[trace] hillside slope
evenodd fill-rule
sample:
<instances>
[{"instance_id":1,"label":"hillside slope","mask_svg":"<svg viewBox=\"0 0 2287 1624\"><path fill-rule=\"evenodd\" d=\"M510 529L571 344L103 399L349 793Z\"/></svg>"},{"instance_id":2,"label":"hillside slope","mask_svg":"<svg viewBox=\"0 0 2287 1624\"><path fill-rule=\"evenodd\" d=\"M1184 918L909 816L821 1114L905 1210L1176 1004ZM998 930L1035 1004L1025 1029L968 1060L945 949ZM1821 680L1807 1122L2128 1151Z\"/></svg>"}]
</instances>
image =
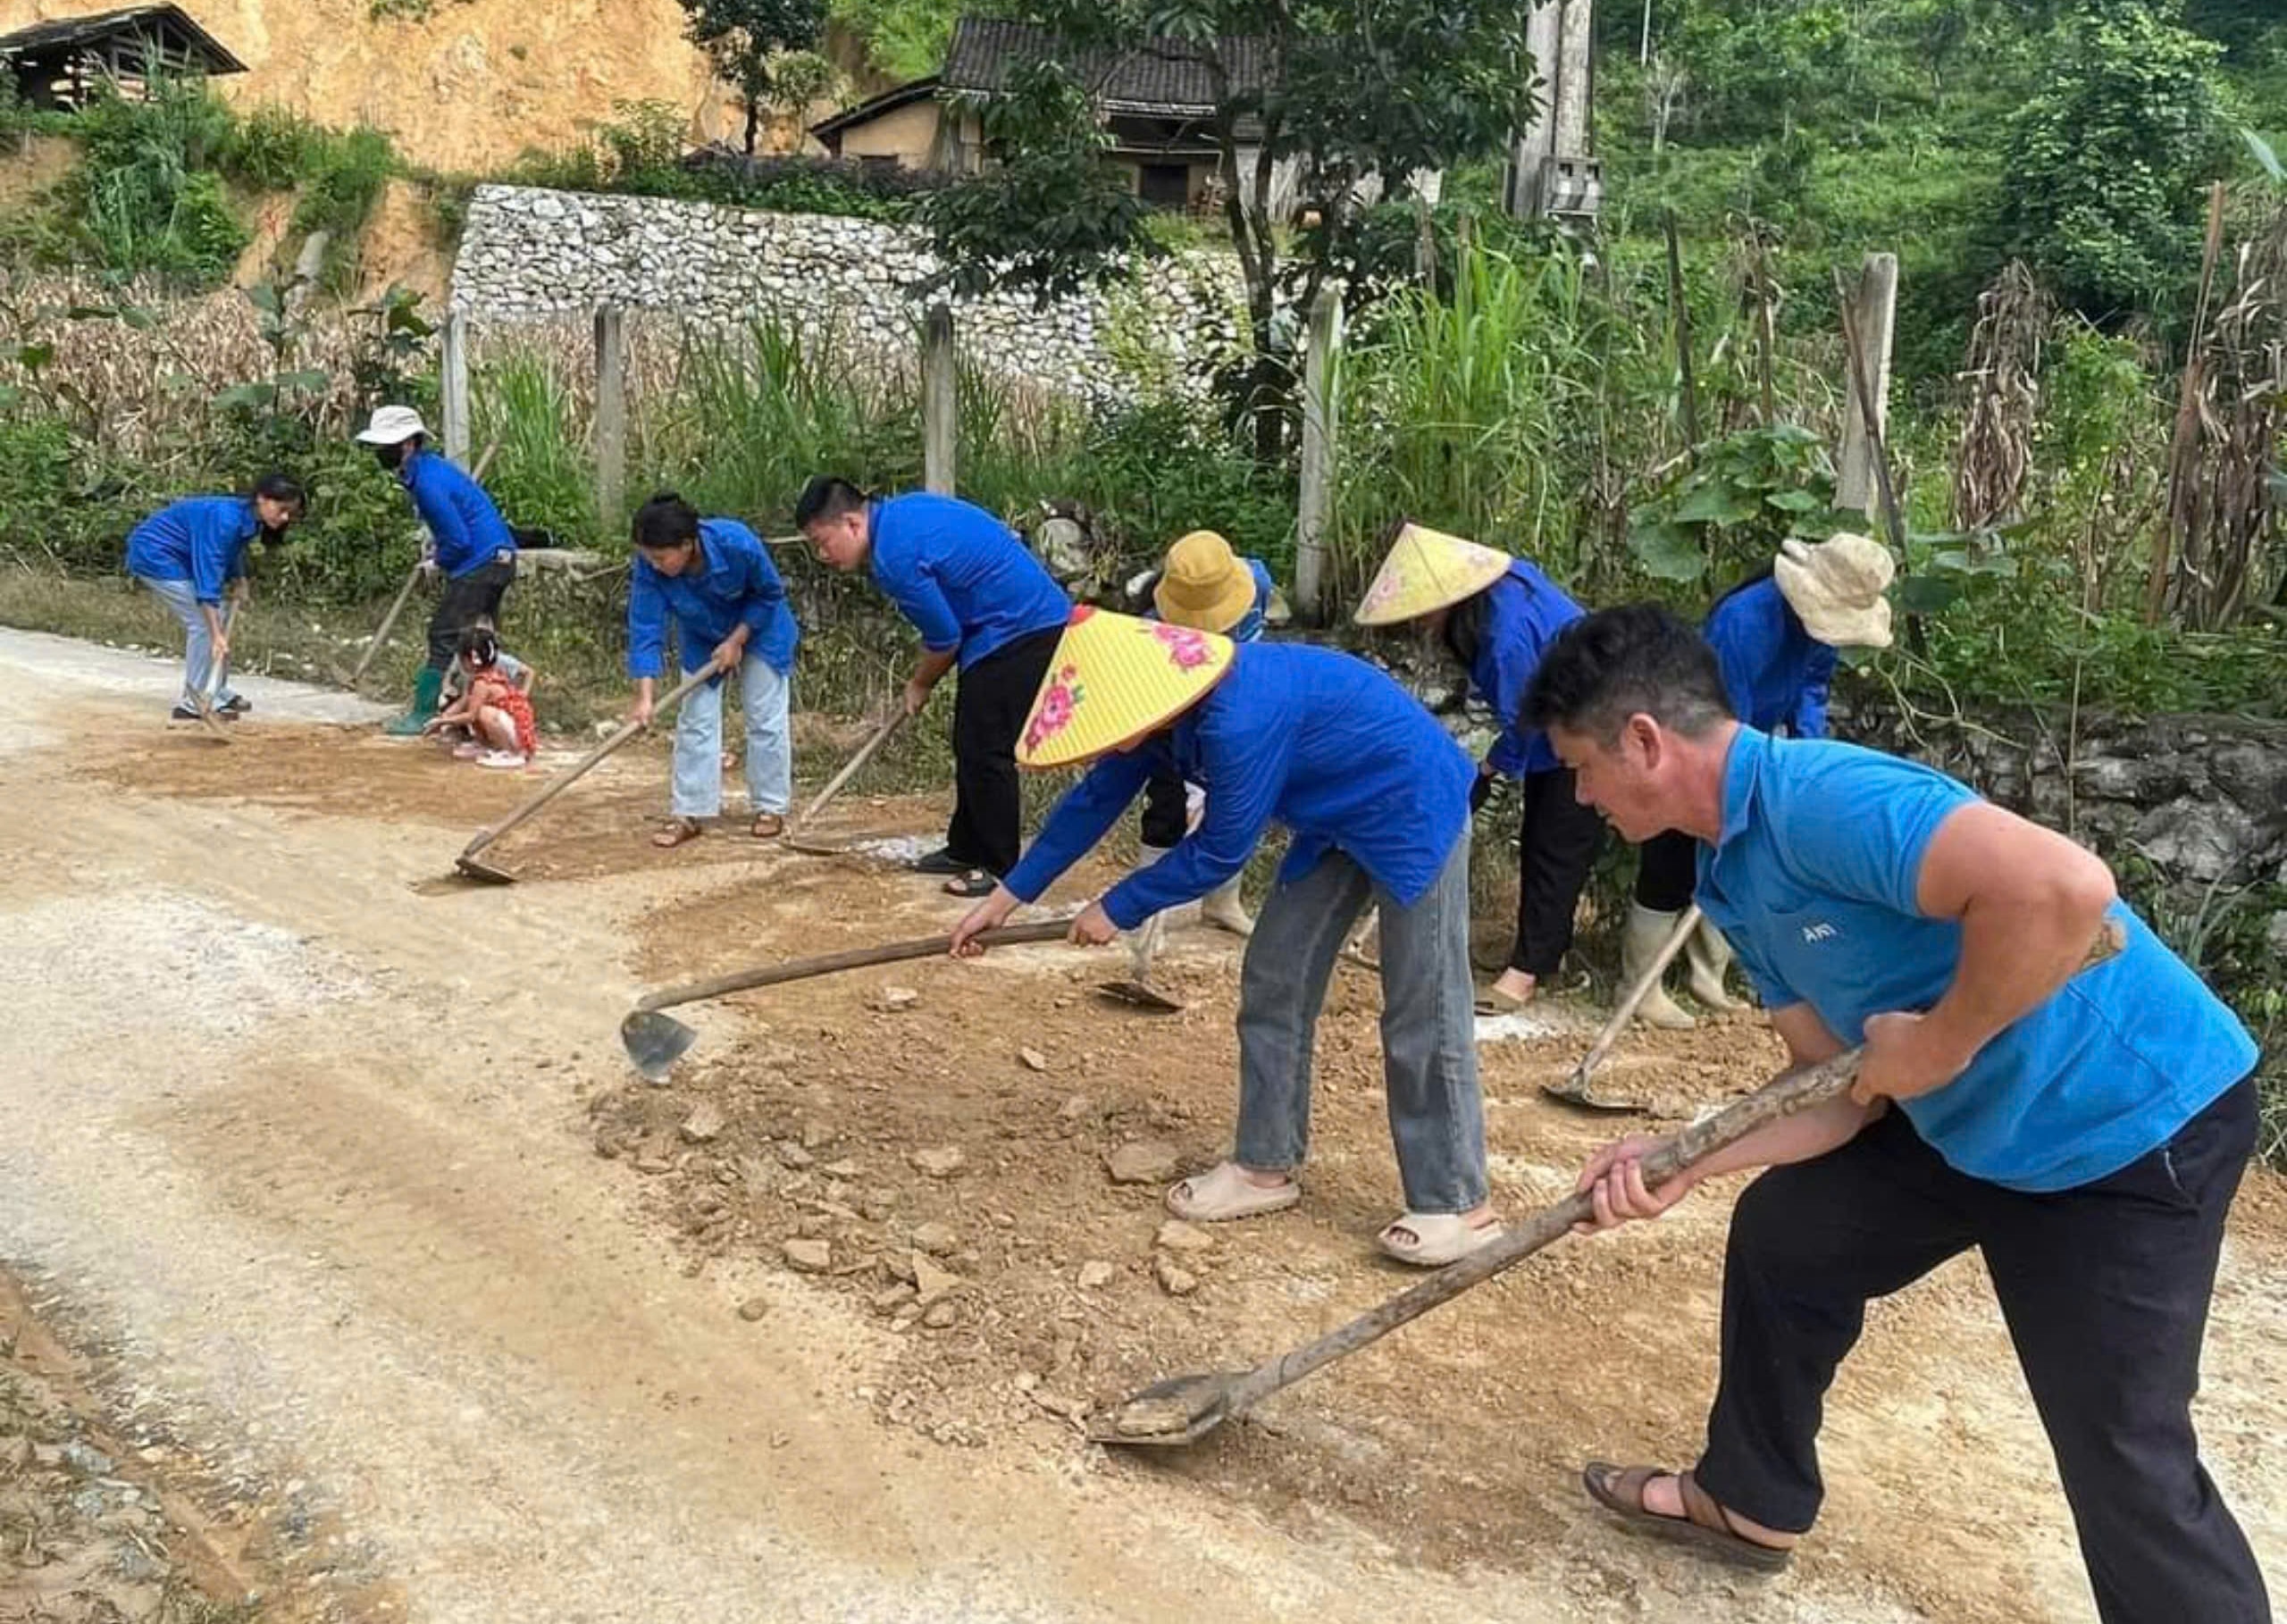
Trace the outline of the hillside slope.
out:
<instances>
[{"instance_id":1,"label":"hillside slope","mask_svg":"<svg viewBox=\"0 0 2287 1624\"><path fill-rule=\"evenodd\" d=\"M185 8L250 68L220 83L226 95L241 104L276 103L336 127L364 122L389 131L408 160L448 171L481 169L512 158L524 147L564 146L586 126L611 118L615 101L660 100L690 111L695 138L711 138L726 123L705 61L682 37L683 13L672 0L439 0L427 21L372 19L370 0L185 0ZM122 0L0 0L0 32L44 21L114 9Z\"/></svg>"}]
</instances>

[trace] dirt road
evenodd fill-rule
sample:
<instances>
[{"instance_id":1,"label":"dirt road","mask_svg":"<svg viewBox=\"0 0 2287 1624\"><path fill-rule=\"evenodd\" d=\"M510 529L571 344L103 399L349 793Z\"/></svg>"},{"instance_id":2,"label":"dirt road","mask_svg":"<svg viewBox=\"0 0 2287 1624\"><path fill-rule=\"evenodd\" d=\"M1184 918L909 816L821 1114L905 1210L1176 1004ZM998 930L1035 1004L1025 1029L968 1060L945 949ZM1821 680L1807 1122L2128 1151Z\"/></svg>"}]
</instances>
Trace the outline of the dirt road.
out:
<instances>
[{"instance_id":1,"label":"dirt road","mask_svg":"<svg viewBox=\"0 0 2287 1624\"><path fill-rule=\"evenodd\" d=\"M199 1463L199 1482L266 1532L261 1546L304 1610L348 1617L457 1620L1152 1620L1236 1611L1278 1619L2084 1620L2090 1614L2038 1430L1973 1263L1884 1304L1832 1400L1830 1519L1796 1572L1772 1585L1731 1580L1620 1536L1582 1508L1568 1476L1586 1450L1672 1453L1689 1445L1709 1380L1723 1196L1712 1191L1660 1226L1558 1252L1305 1388L1189 1459L1107 1458L1053 1411L1148 1374L1267 1354L1393 1289L1367 1242L1395 1201L1373 1086L1370 991L1347 980L1325 1027L1319 1155L1303 1210L1185 1256L1192 1290L1168 1291L1150 1188L1108 1184L1103 1152L1146 1136L1203 1160L1227 1129L1230 1065L1228 951L1194 933L1171 967L1194 1008L1159 1027L1090 1004L1093 961L1063 948L911 967L912 1010L877 1015L884 976L810 984L770 1005L704 1011L702 1057L671 1090L630 1087L613 1025L641 984L733 963L932 929L951 908L913 880L713 838L668 861L639 845L658 761L612 763L567 811L554 868L540 828L503 846L536 880L500 892L434 886L468 831L528 787L337 726L367 714L338 697L258 683L239 745L225 750L158 721L172 668L48 639L0 634L0 1257L54 1300L53 1320L96 1357L124 1427ZM2226 1258L2200 1414L2212 1467L2286 1588L2287 1358L2287 1198L2268 1177L2251 1180ZM1574 1039L1486 1046L1500 1198L1513 1209L1552 1195L1600 1132L1539 1102L1531 1085L1578 1051ZM1770 1040L1747 1023L1668 1042L1656 1073L1692 1094L1747 1085L1771 1067ZM911 1248L962 1277L954 1311L921 1325L893 1278ZM828 1248L826 1274L789 1269L788 1239Z\"/></svg>"}]
</instances>

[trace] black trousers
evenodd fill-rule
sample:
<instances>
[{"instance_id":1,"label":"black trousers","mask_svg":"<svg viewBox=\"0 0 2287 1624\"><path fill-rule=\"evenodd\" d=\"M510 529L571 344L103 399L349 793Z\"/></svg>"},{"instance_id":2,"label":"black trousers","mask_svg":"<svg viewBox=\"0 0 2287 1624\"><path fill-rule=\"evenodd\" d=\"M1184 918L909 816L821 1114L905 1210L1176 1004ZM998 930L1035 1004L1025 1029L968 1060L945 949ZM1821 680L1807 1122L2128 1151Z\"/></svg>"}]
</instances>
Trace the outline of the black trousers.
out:
<instances>
[{"instance_id":1,"label":"black trousers","mask_svg":"<svg viewBox=\"0 0 2287 1624\"><path fill-rule=\"evenodd\" d=\"M1768 1170L1744 1193L1733 1215L1725 1268L1721 1381L1697 1475L1711 1495L1743 1515L1782 1531L1807 1529L1822 1498L1815 1447L1828 1384L1862 1330L1864 1302L1896 1291L1973 1245L1981 1251L2023 1369L2053 1450L2103 1624L2266 1624L2272 1615L2251 1551L2199 1461L2190 1411L2225 1216L2256 1141L2256 1088L2250 1078L2227 1092L2160 1148L2113 1176L2061 1193L2026 1195L1952 1170L1895 1109L1846 1145L1812 1161Z\"/></svg>"},{"instance_id":2,"label":"black trousers","mask_svg":"<svg viewBox=\"0 0 2287 1624\"><path fill-rule=\"evenodd\" d=\"M1141 818L1140 837L1144 844L1163 849L1171 848L1182 841L1188 830L1187 796L1182 776L1169 766L1158 766L1147 782L1144 805Z\"/></svg>"},{"instance_id":3,"label":"black trousers","mask_svg":"<svg viewBox=\"0 0 2287 1624\"><path fill-rule=\"evenodd\" d=\"M1669 831L1643 842L1638 849L1639 864L1633 895L1634 902L1649 910L1664 913L1680 913L1690 905L1696 888L1696 842L1688 834Z\"/></svg>"},{"instance_id":4,"label":"black trousers","mask_svg":"<svg viewBox=\"0 0 2287 1624\"><path fill-rule=\"evenodd\" d=\"M1021 796L1014 749L1062 632L1054 627L1017 640L973 664L959 674L952 732L957 802L947 832L946 848L957 861L1000 877L1015 866L1021 845Z\"/></svg>"},{"instance_id":5,"label":"black trousers","mask_svg":"<svg viewBox=\"0 0 2287 1624\"><path fill-rule=\"evenodd\" d=\"M504 594L515 577L514 558L496 561L447 582L428 626L428 665L440 671L448 670L457 654L459 637L481 617L490 618L497 624Z\"/></svg>"},{"instance_id":6,"label":"black trousers","mask_svg":"<svg viewBox=\"0 0 2287 1624\"><path fill-rule=\"evenodd\" d=\"M1576 799L1574 773L1568 767L1528 773L1522 780L1523 813L1519 833L1520 893L1517 930L1510 962L1514 970L1543 979L1554 974L1572 942L1578 900L1602 843L1604 827L1599 815Z\"/></svg>"}]
</instances>

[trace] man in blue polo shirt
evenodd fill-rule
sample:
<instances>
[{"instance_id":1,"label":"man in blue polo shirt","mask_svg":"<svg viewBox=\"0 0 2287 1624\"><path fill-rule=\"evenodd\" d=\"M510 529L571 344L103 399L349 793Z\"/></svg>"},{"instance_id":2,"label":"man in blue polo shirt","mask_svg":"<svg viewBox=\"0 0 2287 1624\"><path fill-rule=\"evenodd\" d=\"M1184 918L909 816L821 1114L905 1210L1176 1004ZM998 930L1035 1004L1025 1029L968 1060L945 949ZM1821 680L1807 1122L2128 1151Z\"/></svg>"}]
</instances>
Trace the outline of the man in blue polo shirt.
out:
<instances>
[{"instance_id":1,"label":"man in blue polo shirt","mask_svg":"<svg viewBox=\"0 0 2287 1624\"><path fill-rule=\"evenodd\" d=\"M685 698L677 719L672 767L669 826L653 838L653 844L670 849L700 836L703 821L720 814L722 797L721 717L725 677L737 670L745 732L744 765L753 837L770 840L783 833L792 785L789 690L799 632L782 580L759 539L748 526L728 518L703 518L677 494L664 491L646 502L632 519L634 548L628 611L628 672L638 686L632 718L649 725L664 668L667 630L672 618L685 674L713 666L715 679Z\"/></svg>"},{"instance_id":2,"label":"man in blue polo shirt","mask_svg":"<svg viewBox=\"0 0 2287 1624\"><path fill-rule=\"evenodd\" d=\"M1195 704L1142 741L1103 756L1059 804L1018 865L954 933L953 951L1034 900L1096 844L1160 768L1205 790L1203 817L1168 851L1113 885L1075 922L1076 940L1101 943L1161 912L1202 898L1238 874L1274 819L1291 832L1289 849L1244 953L1239 1000L1240 1103L1233 1158L1173 1187L1167 1203L1178 1217L1197 1221L1236 1220L1293 1206L1308 1143L1314 1026L1338 951L1370 900L1381 908L1384 1069L1388 1114L1408 1209L1378 1237L1388 1254L1416 1266L1441 1266L1485 1244L1499 1233L1489 1201L1468 959L1470 758L1430 716L1387 675L1347 654L1294 643L1237 645L1227 674ZM1083 658L1075 681L1083 691L1093 679Z\"/></svg>"},{"instance_id":3,"label":"man in blue polo shirt","mask_svg":"<svg viewBox=\"0 0 2287 1624\"><path fill-rule=\"evenodd\" d=\"M952 732L957 797L943 847L915 862L917 872L947 875L946 892L963 897L984 896L1017 862L1021 841L1021 803L1013 749L1072 604L1021 540L991 513L955 498L925 492L871 499L846 481L822 475L812 480L797 502L795 522L825 563L844 573L865 569L919 632L925 651L902 696L908 715L918 715L936 684L958 665L959 672Z\"/></svg>"},{"instance_id":4,"label":"man in blue polo shirt","mask_svg":"<svg viewBox=\"0 0 2287 1624\"><path fill-rule=\"evenodd\" d=\"M1645 1139L1628 1139L1593 1158L1581 1176L1602 1226L1658 1215L1710 1174L1767 1166L1735 1208L1725 1268L1722 1372L1704 1455L1688 1472L1590 1464L1587 1491L1629 1522L1758 1569L1781 1566L1822 1498L1815 1445L1826 1388L1861 1330L1864 1307L1972 1247L1981 1250L2057 1461L2105 1624L2258 1624L2271 1615L2249 1547L2200 1464L2190 1410L2224 1223L2256 1135L2255 1045L2228 1009L2122 904L2104 863L2068 840L1993 806L1937 771L1843 743L1778 740L1734 721L1714 655L1694 632L1660 609L1639 606L1587 616L1545 659L1526 708L1578 775L1580 795L1631 841L1676 828L1701 841L1697 900L1729 940L1797 1062L1864 1045L1853 1095L1762 1131L1654 1193L1641 1178ZM2091 940L2109 928L2126 944L2109 962L2082 969Z\"/></svg>"},{"instance_id":5,"label":"man in blue polo shirt","mask_svg":"<svg viewBox=\"0 0 2287 1624\"><path fill-rule=\"evenodd\" d=\"M372 448L380 465L405 487L429 536L423 560L445 577L445 586L428 626L428 662L418 675L409 712L385 727L391 736L418 736L433 716L463 633L482 620L498 625L504 594L515 577L517 542L490 496L473 478L431 448L424 423L413 407L381 406L356 439Z\"/></svg>"}]
</instances>

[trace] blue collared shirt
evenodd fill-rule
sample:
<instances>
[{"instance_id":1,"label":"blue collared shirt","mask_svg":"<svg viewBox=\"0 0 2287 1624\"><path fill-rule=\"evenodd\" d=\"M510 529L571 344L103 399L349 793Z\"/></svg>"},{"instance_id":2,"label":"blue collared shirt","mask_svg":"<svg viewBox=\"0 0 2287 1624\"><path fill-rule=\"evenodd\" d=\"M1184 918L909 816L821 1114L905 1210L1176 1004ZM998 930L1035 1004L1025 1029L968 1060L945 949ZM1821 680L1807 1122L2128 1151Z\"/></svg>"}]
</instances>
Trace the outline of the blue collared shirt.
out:
<instances>
[{"instance_id":1,"label":"blue collared shirt","mask_svg":"<svg viewBox=\"0 0 2287 1624\"><path fill-rule=\"evenodd\" d=\"M659 573L639 551L633 558L628 611L628 673L634 678L656 678L663 674L666 629L671 615L678 631L683 670L686 674L705 666L714 649L741 623L750 628L747 650L781 675L792 673L799 633L784 586L762 542L748 526L730 518L706 518L699 523L703 569L670 577Z\"/></svg>"},{"instance_id":2,"label":"blue collared shirt","mask_svg":"<svg viewBox=\"0 0 2287 1624\"><path fill-rule=\"evenodd\" d=\"M1274 818L1293 833L1278 880L1288 883L1309 873L1331 848L1346 852L1396 905L1409 908L1428 892L1466 827L1472 764L1431 716L1386 674L1347 654L1303 644L1259 642L1237 648L1230 670L1198 705L1139 747L1103 757L1060 801L1005 883L1020 900L1033 900L1101 840L1160 765L1207 791L1201 824L1157 862L1122 879L1102 899L1114 925L1128 930L1156 913L1203 896L1240 871Z\"/></svg>"},{"instance_id":3,"label":"blue collared shirt","mask_svg":"<svg viewBox=\"0 0 2287 1624\"><path fill-rule=\"evenodd\" d=\"M1020 539L993 515L968 502L932 493L910 493L875 502L870 519L870 573L919 632L926 649L937 655L958 650L958 665L964 670L1024 635L1063 626L1070 616L1071 601Z\"/></svg>"},{"instance_id":4,"label":"blue collared shirt","mask_svg":"<svg viewBox=\"0 0 2287 1624\"><path fill-rule=\"evenodd\" d=\"M1568 624L1582 616L1583 610L1537 566L1520 559L1487 590L1490 602L1483 635L1470 676L1479 698L1494 710L1503 730L1486 757L1487 768L1511 779L1553 769L1562 765L1543 732L1523 727L1520 720L1525 697L1546 649Z\"/></svg>"},{"instance_id":5,"label":"blue collared shirt","mask_svg":"<svg viewBox=\"0 0 2287 1624\"><path fill-rule=\"evenodd\" d=\"M1857 1045L1870 1015L1932 1007L1951 984L1960 963L1960 923L1921 914L1916 894L1923 858L1944 818L1979 798L1960 783L1923 766L1840 742L1780 741L1743 726L1726 759L1722 839L1700 849L1696 901L1730 942L1768 1009L1806 1002L1840 1041ZM1961 1173L2033 1193L2073 1188L2107 1176L2156 1149L2255 1067L2257 1046L2233 1014L2123 903L2110 911L2127 929L2127 950L2108 962L2085 970L1987 1043L1959 1078L1933 1092L1899 1102L1918 1133Z\"/></svg>"},{"instance_id":6,"label":"blue collared shirt","mask_svg":"<svg viewBox=\"0 0 2287 1624\"><path fill-rule=\"evenodd\" d=\"M243 574L246 550L262 528L252 500L230 496L186 498L164 507L137 526L129 538L126 562L129 573L146 580L190 582L199 603L219 606L225 583Z\"/></svg>"},{"instance_id":7,"label":"blue collared shirt","mask_svg":"<svg viewBox=\"0 0 2287 1624\"><path fill-rule=\"evenodd\" d=\"M1769 733L1784 726L1794 739L1817 739L1828 735L1828 695L1838 661L1837 650L1811 637L1771 577L1740 586L1719 600L1707 615L1702 633L1717 656L1728 697L1739 721Z\"/></svg>"},{"instance_id":8,"label":"blue collared shirt","mask_svg":"<svg viewBox=\"0 0 2287 1624\"><path fill-rule=\"evenodd\" d=\"M440 453L424 449L410 456L398 473L434 541L436 563L448 578L457 579L492 562L497 553L516 551L514 536L490 498L471 476Z\"/></svg>"}]
</instances>

